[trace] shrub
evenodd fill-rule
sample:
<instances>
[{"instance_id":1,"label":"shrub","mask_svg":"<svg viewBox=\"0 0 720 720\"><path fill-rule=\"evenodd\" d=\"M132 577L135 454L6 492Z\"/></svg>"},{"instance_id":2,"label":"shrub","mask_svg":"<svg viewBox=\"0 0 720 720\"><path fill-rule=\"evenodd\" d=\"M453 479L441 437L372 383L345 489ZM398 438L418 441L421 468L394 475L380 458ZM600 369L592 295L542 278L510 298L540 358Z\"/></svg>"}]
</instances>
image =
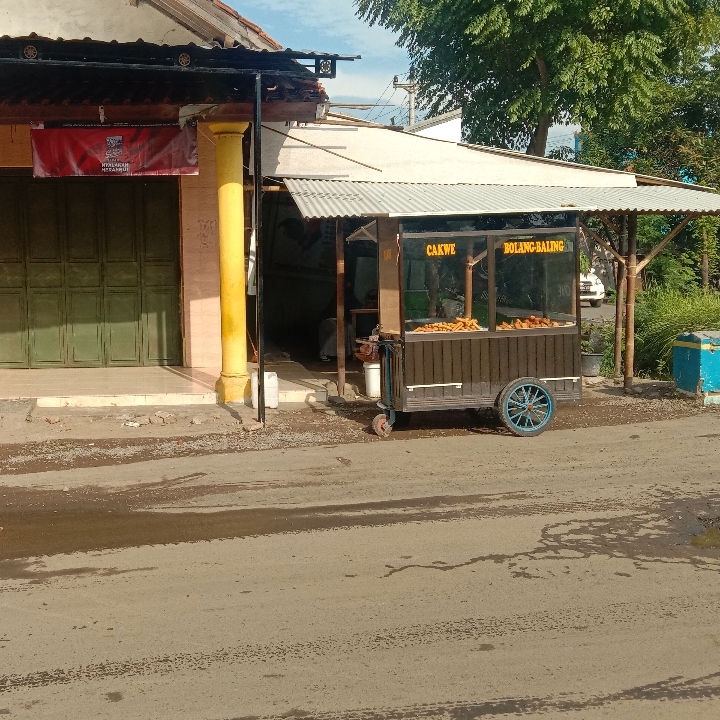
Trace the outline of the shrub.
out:
<instances>
[{"instance_id":1,"label":"shrub","mask_svg":"<svg viewBox=\"0 0 720 720\"><path fill-rule=\"evenodd\" d=\"M672 374L673 341L680 333L704 330L720 330L720 293L714 292L707 293L697 289L682 291L660 287L649 289L640 295L636 310L636 334L635 373L666 377Z\"/></svg>"}]
</instances>

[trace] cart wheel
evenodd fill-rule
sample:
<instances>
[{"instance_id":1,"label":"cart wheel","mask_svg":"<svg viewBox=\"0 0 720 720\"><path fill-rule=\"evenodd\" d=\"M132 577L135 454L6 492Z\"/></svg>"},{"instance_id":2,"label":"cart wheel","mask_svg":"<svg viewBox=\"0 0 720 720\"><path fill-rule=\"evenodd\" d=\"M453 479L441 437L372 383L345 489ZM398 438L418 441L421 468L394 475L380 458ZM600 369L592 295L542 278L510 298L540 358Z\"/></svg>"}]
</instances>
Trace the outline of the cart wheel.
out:
<instances>
[{"instance_id":1,"label":"cart wheel","mask_svg":"<svg viewBox=\"0 0 720 720\"><path fill-rule=\"evenodd\" d=\"M505 426L514 434L520 436L534 436L540 434L551 425L555 415L556 403L553 393L546 383L535 378L521 378L512 382L505 387L500 395L498 406L500 418Z\"/></svg>"},{"instance_id":2,"label":"cart wheel","mask_svg":"<svg viewBox=\"0 0 720 720\"><path fill-rule=\"evenodd\" d=\"M377 435L382 438L388 437L393 428L389 424L388 419L385 414L379 414L372 420L372 428Z\"/></svg>"},{"instance_id":3,"label":"cart wheel","mask_svg":"<svg viewBox=\"0 0 720 720\"><path fill-rule=\"evenodd\" d=\"M410 425L412 414L408 412L396 411L395 414L395 420L392 426L393 429L406 429Z\"/></svg>"}]
</instances>

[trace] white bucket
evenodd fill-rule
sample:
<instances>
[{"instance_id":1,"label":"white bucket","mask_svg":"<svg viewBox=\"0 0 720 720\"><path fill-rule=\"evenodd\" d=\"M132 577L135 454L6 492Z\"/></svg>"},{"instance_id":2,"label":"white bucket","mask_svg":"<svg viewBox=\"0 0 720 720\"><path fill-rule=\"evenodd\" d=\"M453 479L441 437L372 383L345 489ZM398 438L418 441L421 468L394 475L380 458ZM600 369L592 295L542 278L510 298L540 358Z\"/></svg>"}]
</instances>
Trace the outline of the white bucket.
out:
<instances>
[{"instance_id":1,"label":"white bucket","mask_svg":"<svg viewBox=\"0 0 720 720\"><path fill-rule=\"evenodd\" d=\"M279 386L277 373L273 372L265 372L265 408L277 408L279 403ZM258 397L258 371L253 371L251 377L251 387L252 407L257 409L259 404Z\"/></svg>"},{"instance_id":2,"label":"white bucket","mask_svg":"<svg viewBox=\"0 0 720 720\"><path fill-rule=\"evenodd\" d=\"M373 398L377 398L381 397L381 382L380 361L363 363L365 379L366 396Z\"/></svg>"}]
</instances>

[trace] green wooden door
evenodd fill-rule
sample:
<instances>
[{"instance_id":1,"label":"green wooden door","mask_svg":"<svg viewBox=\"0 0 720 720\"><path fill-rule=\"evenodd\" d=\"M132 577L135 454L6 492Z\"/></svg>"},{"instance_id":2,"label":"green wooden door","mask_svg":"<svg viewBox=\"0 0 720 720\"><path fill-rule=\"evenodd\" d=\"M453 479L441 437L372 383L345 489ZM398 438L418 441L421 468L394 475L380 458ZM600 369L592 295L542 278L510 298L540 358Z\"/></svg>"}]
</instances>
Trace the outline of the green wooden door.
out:
<instances>
[{"instance_id":1,"label":"green wooden door","mask_svg":"<svg viewBox=\"0 0 720 720\"><path fill-rule=\"evenodd\" d=\"M76 367L181 364L181 343L179 293L179 213L178 184L174 178L37 180L23 177L0 177L0 367Z\"/></svg>"}]
</instances>

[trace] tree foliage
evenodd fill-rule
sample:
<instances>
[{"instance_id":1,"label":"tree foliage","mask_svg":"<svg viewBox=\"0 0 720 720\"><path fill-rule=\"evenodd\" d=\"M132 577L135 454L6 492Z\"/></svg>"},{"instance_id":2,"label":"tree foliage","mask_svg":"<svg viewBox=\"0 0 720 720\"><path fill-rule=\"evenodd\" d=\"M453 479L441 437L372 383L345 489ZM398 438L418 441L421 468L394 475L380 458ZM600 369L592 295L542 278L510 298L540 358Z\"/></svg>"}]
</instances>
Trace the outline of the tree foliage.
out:
<instances>
[{"instance_id":1,"label":"tree foliage","mask_svg":"<svg viewBox=\"0 0 720 720\"><path fill-rule=\"evenodd\" d=\"M406 48L415 67L423 101L433 114L462 106L467 134L473 142L518 149L527 146L529 154L544 155L548 128L555 122L578 122L586 126L596 122L613 129L623 128L629 121L651 111L657 79L667 76L685 58L697 55L713 38L716 25L716 0L552 0L357 0L358 14L370 23L376 23L400 33L399 44Z\"/></svg>"},{"instance_id":2,"label":"tree foliage","mask_svg":"<svg viewBox=\"0 0 720 720\"><path fill-rule=\"evenodd\" d=\"M654 82L652 110L618 128L599 121L583 131L582 147L577 158L580 162L714 187L720 187L720 53L708 53L703 57L681 64L674 73ZM703 217L693 222L666 251L648 266L648 275L659 285L674 289L699 284L701 259L704 249L708 251L710 274L716 276L720 271L720 219L713 217ZM642 247L649 249L671 228L666 218L645 216L639 224L638 235Z\"/></svg>"}]
</instances>

